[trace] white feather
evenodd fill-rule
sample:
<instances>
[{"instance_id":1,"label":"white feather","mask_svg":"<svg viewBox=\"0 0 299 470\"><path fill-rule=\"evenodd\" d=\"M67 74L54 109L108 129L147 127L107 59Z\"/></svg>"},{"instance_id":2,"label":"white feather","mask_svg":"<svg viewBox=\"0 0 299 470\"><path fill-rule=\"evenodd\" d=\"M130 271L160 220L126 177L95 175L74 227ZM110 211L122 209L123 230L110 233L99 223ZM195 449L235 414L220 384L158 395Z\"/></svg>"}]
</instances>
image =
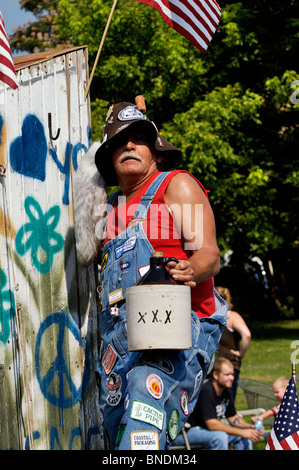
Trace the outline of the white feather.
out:
<instances>
[{"instance_id":1,"label":"white feather","mask_svg":"<svg viewBox=\"0 0 299 470\"><path fill-rule=\"evenodd\" d=\"M103 226L106 208L107 196L105 181L99 172L95 164L95 154L100 145L100 142L94 142L79 162L77 171L74 177L74 206L75 228L75 233L77 256L80 263L84 265L89 265L96 257L102 245L103 239Z\"/></svg>"}]
</instances>

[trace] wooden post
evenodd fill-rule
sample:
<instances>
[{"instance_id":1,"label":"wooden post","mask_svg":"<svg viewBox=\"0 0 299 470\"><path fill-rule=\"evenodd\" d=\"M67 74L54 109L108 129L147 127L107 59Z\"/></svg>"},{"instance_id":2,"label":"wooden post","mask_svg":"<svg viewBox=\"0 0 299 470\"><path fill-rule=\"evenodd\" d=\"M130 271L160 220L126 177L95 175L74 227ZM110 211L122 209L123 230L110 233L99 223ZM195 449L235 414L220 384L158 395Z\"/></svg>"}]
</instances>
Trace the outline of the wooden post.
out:
<instances>
[{"instance_id":1,"label":"wooden post","mask_svg":"<svg viewBox=\"0 0 299 470\"><path fill-rule=\"evenodd\" d=\"M114 0L114 2L104 31L99 48L97 54L95 61L89 80L85 93L85 100L86 100L90 87L93 77L95 71L101 52L107 33L112 17L113 14L118 0Z\"/></svg>"}]
</instances>

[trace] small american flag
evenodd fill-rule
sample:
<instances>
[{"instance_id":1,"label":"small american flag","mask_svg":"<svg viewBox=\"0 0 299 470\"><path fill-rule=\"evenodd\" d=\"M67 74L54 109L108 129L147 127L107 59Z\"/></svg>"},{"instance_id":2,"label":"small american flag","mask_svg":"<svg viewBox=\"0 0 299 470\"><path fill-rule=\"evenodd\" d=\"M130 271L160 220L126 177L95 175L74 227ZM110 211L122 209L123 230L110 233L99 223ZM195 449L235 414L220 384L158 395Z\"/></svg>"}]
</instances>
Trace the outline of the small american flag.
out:
<instances>
[{"instance_id":1,"label":"small american flag","mask_svg":"<svg viewBox=\"0 0 299 470\"><path fill-rule=\"evenodd\" d=\"M215 32L221 17L221 9L215 0L137 0L143 3L153 7L159 12L168 25L184 36L197 48L204 53L207 49L212 37Z\"/></svg>"},{"instance_id":2,"label":"small american flag","mask_svg":"<svg viewBox=\"0 0 299 470\"><path fill-rule=\"evenodd\" d=\"M266 446L266 450L298 450L299 446L299 413L297 392L294 379L292 376L287 387L282 401L269 438Z\"/></svg>"},{"instance_id":3,"label":"small american flag","mask_svg":"<svg viewBox=\"0 0 299 470\"><path fill-rule=\"evenodd\" d=\"M2 81L15 90L18 88L18 84L17 79L10 48L7 34L5 28L5 26L1 11L0 12L0 81Z\"/></svg>"}]
</instances>

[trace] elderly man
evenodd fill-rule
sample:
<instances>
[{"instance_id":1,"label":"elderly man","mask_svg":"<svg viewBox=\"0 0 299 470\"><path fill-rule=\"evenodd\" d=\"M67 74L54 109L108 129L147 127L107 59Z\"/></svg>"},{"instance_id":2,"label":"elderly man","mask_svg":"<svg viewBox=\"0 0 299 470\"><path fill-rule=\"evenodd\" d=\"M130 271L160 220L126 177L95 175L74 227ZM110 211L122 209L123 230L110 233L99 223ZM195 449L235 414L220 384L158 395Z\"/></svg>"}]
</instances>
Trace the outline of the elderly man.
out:
<instances>
[{"instance_id":1,"label":"elderly man","mask_svg":"<svg viewBox=\"0 0 299 470\"><path fill-rule=\"evenodd\" d=\"M120 191L112 195L108 201L104 241L101 266L101 304L100 323L102 340L96 375L100 389L100 407L103 414L103 421L110 449L126 450L131 449L167 449L186 421L196 402L201 385L217 349L228 306L214 290L213 277L219 270L219 257L213 213L209 204L206 190L192 175L184 171L169 171L180 157L180 152L160 135L155 125L145 116L145 107L142 97L136 97L136 105L126 102L118 103L109 108L104 129L104 139L95 156L95 163L107 186L119 185ZM179 351L171 350L162 350L134 352L128 351L126 323L126 289L137 282L154 251L163 252L164 257L176 257L178 262L170 261L167 266L169 274L178 282L190 286L192 310L192 349ZM156 381L155 394L150 382L153 375Z\"/></svg>"}]
</instances>

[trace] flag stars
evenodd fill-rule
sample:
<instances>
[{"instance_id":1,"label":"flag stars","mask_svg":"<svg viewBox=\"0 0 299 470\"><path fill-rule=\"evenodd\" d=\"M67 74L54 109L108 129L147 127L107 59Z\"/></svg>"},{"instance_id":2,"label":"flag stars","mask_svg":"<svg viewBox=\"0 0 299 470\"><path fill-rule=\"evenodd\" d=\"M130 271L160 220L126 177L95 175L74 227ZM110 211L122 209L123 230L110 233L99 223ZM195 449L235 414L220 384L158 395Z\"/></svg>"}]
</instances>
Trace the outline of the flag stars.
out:
<instances>
[{"instance_id":1,"label":"flag stars","mask_svg":"<svg viewBox=\"0 0 299 470\"><path fill-rule=\"evenodd\" d=\"M297 391L294 380L292 377L287 388L278 413L267 444L266 449L280 450L287 449L299 449L299 415Z\"/></svg>"}]
</instances>

